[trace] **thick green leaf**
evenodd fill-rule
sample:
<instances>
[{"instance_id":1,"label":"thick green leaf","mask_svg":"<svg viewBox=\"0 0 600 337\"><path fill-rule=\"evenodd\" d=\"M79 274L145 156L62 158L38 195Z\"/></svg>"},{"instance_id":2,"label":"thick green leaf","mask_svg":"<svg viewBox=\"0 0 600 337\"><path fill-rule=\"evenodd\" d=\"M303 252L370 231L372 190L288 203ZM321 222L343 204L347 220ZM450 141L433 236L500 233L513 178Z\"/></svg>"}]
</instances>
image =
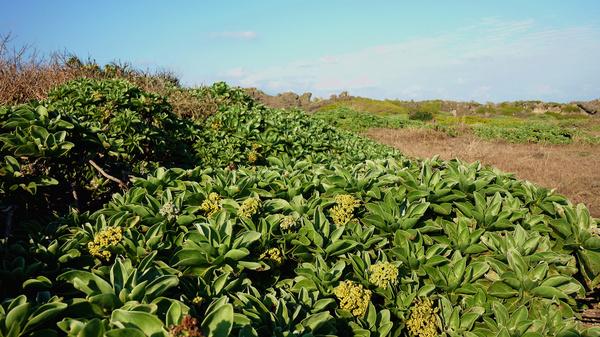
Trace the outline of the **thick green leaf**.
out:
<instances>
[{"instance_id":1,"label":"thick green leaf","mask_svg":"<svg viewBox=\"0 0 600 337\"><path fill-rule=\"evenodd\" d=\"M202 322L201 326L205 333L207 337L229 336L230 333L233 326L234 318L233 306L230 304L225 304L220 306L209 312Z\"/></svg>"},{"instance_id":2,"label":"thick green leaf","mask_svg":"<svg viewBox=\"0 0 600 337\"><path fill-rule=\"evenodd\" d=\"M111 324L123 328L133 328L138 329L148 336L156 337L161 336L166 336L162 321L154 315L149 313L137 311L129 311L118 309L113 311L110 320Z\"/></svg>"}]
</instances>

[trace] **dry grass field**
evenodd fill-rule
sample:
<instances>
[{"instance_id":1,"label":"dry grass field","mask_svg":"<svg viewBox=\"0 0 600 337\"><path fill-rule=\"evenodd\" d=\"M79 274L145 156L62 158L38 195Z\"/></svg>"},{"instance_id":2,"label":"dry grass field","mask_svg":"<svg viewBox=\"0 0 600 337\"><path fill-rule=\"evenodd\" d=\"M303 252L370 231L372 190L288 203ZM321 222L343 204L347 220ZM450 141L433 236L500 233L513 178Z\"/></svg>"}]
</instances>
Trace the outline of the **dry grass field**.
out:
<instances>
[{"instance_id":1,"label":"dry grass field","mask_svg":"<svg viewBox=\"0 0 600 337\"><path fill-rule=\"evenodd\" d=\"M457 158L468 162L479 161L486 165L492 165L506 172L514 173L518 178L528 180L545 187L555 189L560 193L566 195L575 203L585 203L594 217L600 217L600 146L576 143L565 145L520 144L484 141L469 135L450 137L446 134L429 129L408 129L371 129L364 133L368 137L383 143L396 147L409 156L424 158L438 155L443 159L450 159Z\"/></svg>"}]
</instances>

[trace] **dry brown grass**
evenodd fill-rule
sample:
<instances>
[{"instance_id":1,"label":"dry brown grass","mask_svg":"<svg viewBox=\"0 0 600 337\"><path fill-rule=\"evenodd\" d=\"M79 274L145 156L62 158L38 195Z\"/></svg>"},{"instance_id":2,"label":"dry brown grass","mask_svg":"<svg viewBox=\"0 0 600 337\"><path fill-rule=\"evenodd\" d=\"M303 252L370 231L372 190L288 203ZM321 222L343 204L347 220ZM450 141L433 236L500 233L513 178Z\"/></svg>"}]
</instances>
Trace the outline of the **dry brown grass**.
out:
<instances>
[{"instance_id":1,"label":"dry brown grass","mask_svg":"<svg viewBox=\"0 0 600 337\"><path fill-rule=\"evenodd\" d=\"M39 54L36 49L28 45L16 47L13 46L10 35L0 36L0 105L11 105L44 99L53 87L78 78L120 78L125 79L150 92L166 95L170 92L172 87L178 85L178 80L171 72L164 70L155 71L151 72L133 68L130 64L116 62L102 68L97 65L93 60L83 61L68 52L57 52L46 55Z\"/></svg>"},{"instance_id":2,"label":"dry brown grass","mask_svg":"<svg viewBox=\"0 0 600 337\"><path fill-rule=\"evenodd\" d=\"M189 118L193 120L201 120L217 112L219 108L219 101L207 91L205 93L201 98L186 90L172 90L164 95L173 108L173 111L180 117Z\"/></svg>"},{"instance_id":3,"label":"dry brown grass","mask_svg":"<svg viewBox=\"0 0 600 337\"><path fill-rule=\"evenodd\" d=\"M101 67L92 60L82 61L75 56L66 52L52 54L43 56L38 54L32 46L13 47L9 35L0 37L0 105L13 105L46 98L48 93L52 88L72 80L82 78L109 79L124 79L136 85L145 91L165 96L177 115L194 119L201 119L216 112L219 105L218 100L207 90L204 95L199 96L181 88L178 78L171 72L167 70L157 70L153 71L137 69L127 63L115 62Z\"/></svg>"},{"instance_id":4,"label":"dry brown grass","mask_svg":"<svg viewBox=\"0 0 600 337\"><path fill-rule=\"evenodd\" d=\"M10 36L0 37L0 104L16 104L35 99L39 100L45 97L49 89L54 86L74 78L74 70L64 66L63 55L59 54L53 54L47 57L42 57L37 54L35 50L27 46L16 48L10 48Z\"/></svg>"},{"instance_id":5,"label":"dry brown grass","mask_svg":"<svg viewBox=\"0 0 600 337\"><path fill-rule=\"evenodd\" d=\"M443 159L452 159L457 158L468 162L479 161L484 164L494 166L506 172L513 172L518 178L528 180L545 187L554 189L567 196L575 203L585 203L594 217L600 217L600 146L584 144L554 145L528 144L517 144L483 141L469 135L452 138L443 133L428 129L372 129L364 133L369 137L383 143L396 147L409 156L424 158L438 155Z\"/></svg>"}]
</instances>

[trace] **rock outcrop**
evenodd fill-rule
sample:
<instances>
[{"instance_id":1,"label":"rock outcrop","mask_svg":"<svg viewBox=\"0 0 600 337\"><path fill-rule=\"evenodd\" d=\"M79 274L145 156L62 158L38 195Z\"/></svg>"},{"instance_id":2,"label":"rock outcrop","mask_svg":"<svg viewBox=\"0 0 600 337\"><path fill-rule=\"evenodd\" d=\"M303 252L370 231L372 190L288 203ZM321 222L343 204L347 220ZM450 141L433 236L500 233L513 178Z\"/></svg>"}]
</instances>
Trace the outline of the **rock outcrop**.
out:
<instances>
[{"instance_id":1,"label":"rock outcrop","mask_svg":"<svg viewBox=\"0 0 600 337\"><path fill-rule=\"evenodd\" d=\"M600 99L590 101L586 102L574 102L574 105L575 104L586 113L590 115L594 115L599 116L600 108Z\"/></svg>"},{"instance_id":2,"label":"rock outcrop","mask_svg":"<svg viewBox=\"0 0 600 337\"><path fill-rule=\"evenodd\" d=\"M312 99L312 93L308 92L304 93L301 95L291 92L280 93L280 94L273 96L269 95L262 91L256 88L246 88L245 91L252 97L262 103L270 107L287 109L292 108L299 108L307 111L311 111L337 100L343 100L353 98L347 92L343 92L338 96L334 95L328 100L319 100L317 101Z\"/></svg>"},{"instance_id":3,"label":"rock outcrop","mask_svg":"<svg viewBox=\"0 0 600 337\"><path fill-rule=\"evenodd\" d=\"M398 105L404 106L411 111L415 111L423 109L429 109L434 106L441 111L451 112L455 116L478 114L525 114L529 113L540 114L548 113L569 114L583 114L600 116L600 99L583 102L558 103L537 101L521 101L497 103L487 103L451 101L445 100L415 101L397 101ZM293 108L298 108L308 111L314 111L324 106L337 102L354 99L346 90L337 95L333 94L327 99L313 99L312 94L308 92L301 95L291 92L287 92L272 96L267 94L256 88L246 88L246 92L255 99L264 104L271 107L288 109Z\"/></svg>"},{"instance_id":4,"label":"rock outcrop","mask_svg":"<svg viewBox=\"0 0 600 337\"><path fill-rule=\"evenodd\" d=\"M255 99L268 106L276 108L282 108L286 109L291 108L296 108L307 109L310 107L312 94L310 93L305 93L301 95L296 94L292 92L287 92L279 94L275 96L271 96L256 88L246 88L246 92Z\"/></svg>"}]
</instances>

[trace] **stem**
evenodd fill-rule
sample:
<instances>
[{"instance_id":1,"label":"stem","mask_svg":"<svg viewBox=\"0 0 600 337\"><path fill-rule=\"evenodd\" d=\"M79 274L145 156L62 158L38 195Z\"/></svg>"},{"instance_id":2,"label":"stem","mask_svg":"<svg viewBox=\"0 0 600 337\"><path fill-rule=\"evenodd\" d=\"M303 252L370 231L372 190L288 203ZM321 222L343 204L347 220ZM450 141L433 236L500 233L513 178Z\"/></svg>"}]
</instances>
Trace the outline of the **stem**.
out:
<instances>
[{"instance_id":1,"label":"stem","mask_svg":"<svg viewBox=\"0 0 600 337\"><path fill-rule=\"evenodd\" d=\"M122 188L126 188L126 184L121 180L115 177L110 175L107 173L99 166L92 160L90 159L88 162L103 176L108 179L112 181L117 183Z\"/></svg>"}]
</instances>

